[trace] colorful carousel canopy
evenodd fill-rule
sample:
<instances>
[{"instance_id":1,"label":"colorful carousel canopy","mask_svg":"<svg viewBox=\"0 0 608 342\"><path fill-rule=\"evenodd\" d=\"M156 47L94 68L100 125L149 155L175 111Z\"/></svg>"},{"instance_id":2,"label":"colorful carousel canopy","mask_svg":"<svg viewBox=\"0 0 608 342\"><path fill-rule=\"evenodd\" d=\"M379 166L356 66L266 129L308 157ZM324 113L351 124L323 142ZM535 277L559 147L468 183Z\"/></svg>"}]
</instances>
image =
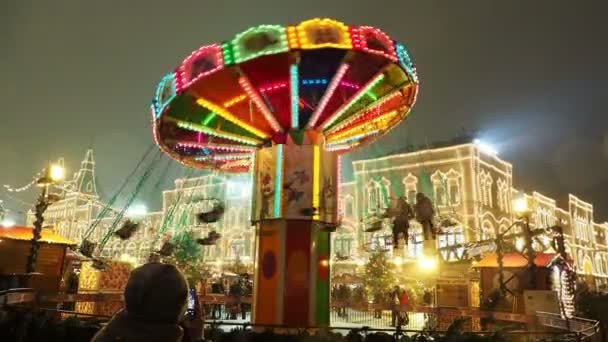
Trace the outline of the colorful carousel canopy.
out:
<instances>
[{"instance_id":1,"label":"colorful carousel canopy","mask_svg":"<svg viewBox=\"0 0 608 342\"><path fill-rule=\"evenodd\" d=\"M248 171L257 148L279 144L303 144L322 141L326 150L345 152L372 141L389 130L405 118L416 99L418 84L416 69L404 45L394 41L379 29L367 26L348 26L332 19L312 19L293 26L264 25L248 29L229 41L203 46L188 56L176 70L163 77L158 85L152 105L154 137L158 145L168 154L188 166L230 172Z\"/></svg>"}]
</instances>

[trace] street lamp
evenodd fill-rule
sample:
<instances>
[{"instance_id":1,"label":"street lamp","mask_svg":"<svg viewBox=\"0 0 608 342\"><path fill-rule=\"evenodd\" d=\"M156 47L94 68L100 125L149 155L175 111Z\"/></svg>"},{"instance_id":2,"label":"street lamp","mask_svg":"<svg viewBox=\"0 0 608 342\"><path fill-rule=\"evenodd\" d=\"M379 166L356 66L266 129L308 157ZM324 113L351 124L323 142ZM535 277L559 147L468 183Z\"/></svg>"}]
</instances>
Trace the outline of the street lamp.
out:
<instances>
[{"instance_id":1,"label":"street lamp","mask_svg":"<svg viewBox=\"0 0 608 342\"><path fill-rule=\"evenodd\" d=\"M63 179L65 175L65 170L62 165L54 164L49 164L45 171L43 176L38 179L36 183L41 189L41 193L35 206L35 217L32 243L26 266L26 273L34 273L38 255L38 251L40 247L39 241L44 220L43 214L56 196L49 195L49 187Z\"/></svg>"},{"instance_id":2,"label":"street lamp","mask_svg":"<svg viewBox=\"0 0 608 342\"><path fill-rule=\"evenodd\" d=\"M531 209L527 198L524 193L519 193L513 201L513 210L520 218L524 220L524 240L525 256L527 260L527 265L529 273L529 285L530 289L535 289L536 285L536 274L535 253L533 247L533 240L529 222Z\"/></svg>"}]
</instances>

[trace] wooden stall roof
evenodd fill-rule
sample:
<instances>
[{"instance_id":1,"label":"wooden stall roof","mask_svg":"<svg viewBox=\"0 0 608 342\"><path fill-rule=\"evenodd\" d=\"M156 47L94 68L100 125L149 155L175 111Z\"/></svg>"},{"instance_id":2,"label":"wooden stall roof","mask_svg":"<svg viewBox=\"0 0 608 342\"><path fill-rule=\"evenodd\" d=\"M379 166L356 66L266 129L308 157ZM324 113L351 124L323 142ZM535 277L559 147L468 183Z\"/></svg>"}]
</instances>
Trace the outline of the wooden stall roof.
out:
<instances>
[{"instance_id":1,"label":"wooden stall roof","mask_svg":"<svg viewBox=\"0 0 608 342\"><path fill-rule=\"evenodd\" d=\"M522 255L518 253L505 253L503 260L503 266L506 268L521 268L527 266L527 262L526 258ZM496 253L489 253L481 260L476 264L472 267L479 268L494 267L498 267L497 258ZM535 257L535 263L537 267L547 267L551 261L557 255L554 253L537 253Z\"/></svg>"},{"instance_id":2,"label":"wooden stall roof","mask_svg":"<svg viewBox=\"0 0 608 342\"><path fill-rule=\"evenodd\" d=\"M30 241L33 237L33 227L16 226L12 226L14 227L2 228L0 226L0 239L18 240L25 241ZM39 241L43 243L59 244L64 245L76 245L76 243L70 240L59 235L54 233L47 229L43 229L41 233L41 237Z\"/></svg>"}]
</instances>

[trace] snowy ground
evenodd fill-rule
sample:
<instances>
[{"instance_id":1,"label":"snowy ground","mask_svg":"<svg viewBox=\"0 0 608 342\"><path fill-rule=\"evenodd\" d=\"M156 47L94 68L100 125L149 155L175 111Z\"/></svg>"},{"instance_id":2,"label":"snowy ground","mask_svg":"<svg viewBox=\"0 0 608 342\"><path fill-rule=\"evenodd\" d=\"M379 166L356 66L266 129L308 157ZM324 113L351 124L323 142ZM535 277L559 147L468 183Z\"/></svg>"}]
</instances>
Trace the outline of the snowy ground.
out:
<instances>
[{"instance_id":1,"label":"snowy ground","mask_svg":"<svg viewBox=\"0 0 608 342\"><path fill-rule=\"evenodd\" d=\"M391 329L391 315L390 311L384 311L381 318L374 318L372 312L364 312L348 309L346 317L339 317L335 311L331 313L330 325L333 327L348 328L359 328L366 327L382 329ZM425 320L424 313L408 313L409 324L401 327L402 329L411 330L421 330L424 326ZM250 316L248 313L245 319L241 319L240 314L237 320L218 320L219 327L226 332L238 327L238 324L245 324L250 323ZM226 318L223 314L221 318ZM226 324L219 324L220 322Z\"/></svg>"}]
</instances>

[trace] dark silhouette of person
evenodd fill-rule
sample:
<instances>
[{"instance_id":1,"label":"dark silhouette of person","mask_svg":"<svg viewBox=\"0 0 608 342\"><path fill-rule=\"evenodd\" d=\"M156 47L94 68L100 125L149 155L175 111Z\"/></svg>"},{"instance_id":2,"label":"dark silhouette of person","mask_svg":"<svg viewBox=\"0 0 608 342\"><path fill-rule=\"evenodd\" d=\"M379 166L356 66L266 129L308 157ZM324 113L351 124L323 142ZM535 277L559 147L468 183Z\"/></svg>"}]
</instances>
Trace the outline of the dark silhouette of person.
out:
<instances>
[{"instance_id":1,"label":"dark silhouette of person","mask_svg":"<svg viewBox=\"0 0 608 342\"><path fill-rule=\"evenodd\" d=\"M113 342L118 341L141 342L182 342L184 335L184 331L180 325L187 308L188 285L183 275L173 265L157 263L149 263L133 270L129 277L124 293L125 308L120 311L93 337L92 342Z\"/></svg>"},{"instance_id":2,"label":"dark silhouette of person","mask_svg":"<svg viewBox=\"0 0 608 342\"><path fill-rule=\"evenodd\" d=\"M422 193L417 193L416 198L415 211L416 217L418 221L423 227L424 236L425 240L434 240L436 234L433 223L433 219L435 212L433 205L430 199Z\"/></svg>"},{"instance_id":3,"label":"dark silhouette of person","mask_svg":"<svg viewBox=\"0 0 608 342\"><path fill-rule=\"evenodd\" d=\"M220 294L224 295L225 293L225 289L221 280L218 280L212 284L212 294ZM222 310L221 304L213 304L212 313L212 319L221 318Z\"/></svg>"},{"instance_id":4,"label":"dark silhouette of person","mask_svg":"<svg viewBox=\"0 0 608 342\"><path fill-rule=\"evenodd\" d=\"M406 246L408 244L410 223L409 222L410 219L414 218L414 213L412 208L409 204L404 196L400 196L397 200L396 206L387 212L387 216L393 218L393 228L392 226L393 244L394 248L399 248L399 238L402 233L404 237L404 242Z\"/></svg>"}]
</instances>

